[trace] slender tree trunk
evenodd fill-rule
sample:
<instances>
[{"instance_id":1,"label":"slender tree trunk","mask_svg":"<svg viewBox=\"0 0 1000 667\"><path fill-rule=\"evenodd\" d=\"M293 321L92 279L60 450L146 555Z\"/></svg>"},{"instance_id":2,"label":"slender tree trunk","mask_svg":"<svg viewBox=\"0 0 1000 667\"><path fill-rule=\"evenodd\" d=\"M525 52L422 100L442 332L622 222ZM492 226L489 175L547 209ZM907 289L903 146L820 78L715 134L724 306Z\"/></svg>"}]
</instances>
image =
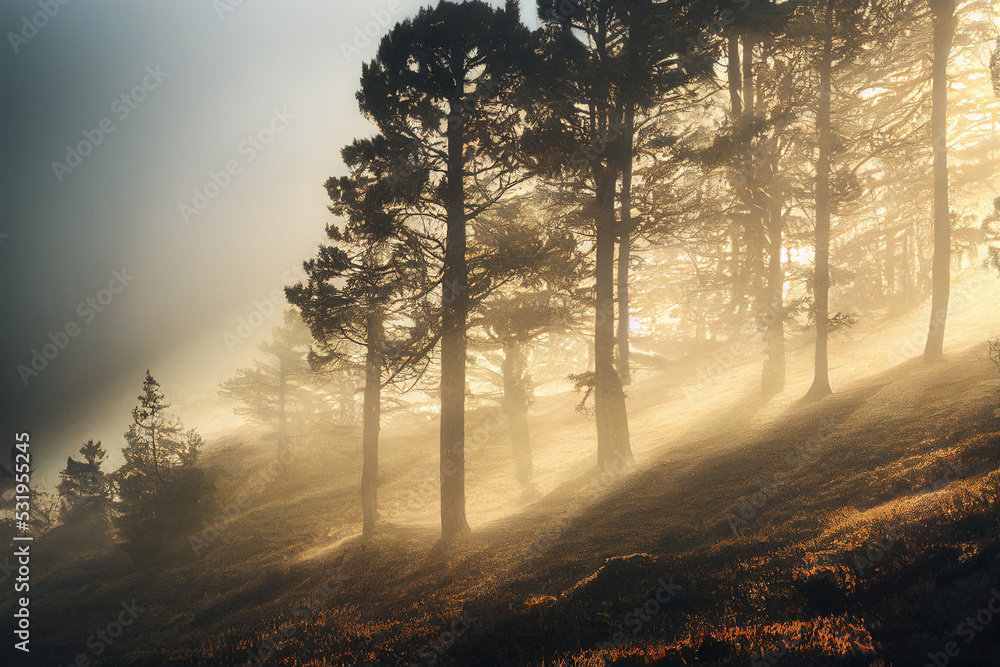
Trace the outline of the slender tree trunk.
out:
<instances>
[{"instance_id":1,"label":"slender tree trunk","mask_svg":"<svg viewBox=\"0 0 1000 667\"><path fill-rule=\"evenodd\" d=\"M767 397L774 396L784 390L786 379L784 328L785 314L783 300L785 276L781 258L784 221L782 215L782 195L777 177L778 162L777 155L772 158L772 181L771 202L768 221L768 308L764 317L764 323L767 328L767 355L762 375L762 396Z\"/></svg>"},{"instance_id":2,"label":"slender tree trunk","mask_svg":"<svg viewBox=\"0 0 1000 667\"><path fill-rule=\"evenodd\" d=\"M756 40L752 33L746 33L743 38L743 50L742 71L743 111L746 118L752 120L755 112L755 96L753 66L753 49L756 43Z\"/></svg>"},{"instance_id":3,"label":"slender tree trunk","mask_svg":"<svg viewBox=\"0 0 1000 667\"><path fill-rule=\"evenodd\" d=\"M884 264L885 286L885 295L890 302L895 294L896 288L895 265L896 254L895 243L895 230L890 227L885 234L885 259Z\"/></svg>"},{"instance_id":4,"label":"slender tree trunk","mask_svg":"<svg viewBox=\"0 0 1000 667\"><path fill-rule=\"evenodd\" d=\"M758 194L760 185L752 149L752 139L748 133L745 138L742 180L739 192L743 207L742 227L742 243L744 247L743 261L734 283L737 319L734 323L734 336L746 322L746 315L755 315L764 299L763 284L765 270L763 260L765 245L764 220L766 213ZM731 95L732 112L745 132L753 125L757 93L753 65L753 52L758 39L751 33L743 35L741 87L742 93L742 111L737 117L738 100ZM735 78L734 73L730 71L730 86Z\"/></svg>"},{"instance_id":5,"label":"slender tree trunk","mask_svg":"<svg viewBox=\"0 0 1000 667\"><path fill-rule=\"evenodd\" d=\"M730 325L729 339L733 342L737 337L740 330L739 320L744 311L745 307L747 289L745 280L746 272L745 254L743 250L744 232L744 225L735 222L729 229L730 244L732 249L730 263L732 280L731 299L728 312L734 317Z\"/></svg>"},{"instance_id":6,"label":"slender tree trunk","mask_svg":"<svg viewBox=\"0 0 1000 667\"><path fill-rule=\"evenodd\" d=\"M285 359L279 355L278 358L278 430L277 437L278 451L284 453L288 448L287 436L286 395L287 391L287 371Z\"/></svg>"},{"instance_id":7,"label":"slender tree trunk","mask_svg":"<svg viewBox=\"0 0 1000 667\"><path fill-rule=\"evenodd\" d=\"M616 108L611 104L610 84L603 80L593 94L596 123L592 127L594 143L601 146L603 155L597 156L593 163L593 175L595 186L595 231L596 235L595 284L595 335L594 346L595 364L594 387L598 458L600 469L619 468L632 460L624 391L614 360L615 336L615 252L616 234L615 207L618 161L608 154L610 144L620 140L620 128L613 137L611 128L623 119L615 117ZM599 26L595 35L595 48L602 63L607 57L608 13L600 13L598 19Z\"/></svg>"},{"instance_id":8,"label":"slender tree trunk","mask_svg":"<svg viewBox=\"0 0 1000 667\"><path fill-rule=\"evenodd\" d=\"M913 297L911 256L912 252L912 246L910 238L910 230L906 229L902 237L903 246L901 256L901 276L900 295L903 301L904 305L908 308Z\"/></svg>"},{"instance_id":9,"label":"slender tree trunk","mask_svg":"<svg viewBox=\"0 0 1000 667\"><path fill-rule=\"evenodd\" d=\"M745 170L746 180L744 194L747 216L744 228L747 249L745 273L746 307L747 313L757 319L766 300L766 286L767 272L764 260L768 211L767 205L762 201L761 191L766 187L766 165L755 163L752 138L748 135L745 150ZM755 110L760 102L759 77L754 74L754 48L760 43L755 34L749 31L743 38L743 78L742 82L743 100L743 122L747 129L756 123Z\"/></svg>"},{"instance_id":10,"label":"slender tree trunk","mask_svg":"<svg viewBox=\"0 0 1000 667\"><path fill-rule=\"evenodd\" d=\"M742 82L740 66L739 41L737 33L736 34L731 27L729 36L727 38L727 73L731 104L731 116L734 120L739 119L742 113L742 102L741 98Z\"/></svg>"},{"instance_id":11,"label":"slender tree trunk","mask_svg":"<svg viewBox=\"0 0 1000 667\"><path fill-rule=\"evenodd\" d=\"M745 236L745 224L735 225L729 230L732 249L731 266L732 288L730 312L735 316L731 326L730 339L734 340L739 330L739 318L744 310L747 290L745 279L745 263L742 256L742 243ZM741 94L743 87L743 77L738 34L734 32L727 38L727 72L731 106L730 112L734 125L744 122ZM740 194L746 201L746 193Z\"/></svg>"},{"instance_id":12,"label":"slender tree trunk","mask_svg":"<svg viewBox=\"0 0 1000 667\"><path fill-rule=\"evenodd\" d=\"M816 335L814 382L807 393L808 398L817 399L833 393L829 382L828 359L829 276L829 254L831 219L830 184L831 106L832 51L833 45L833 0L827 0L826 15L826 33L824 37L824 49L820 64L820 91L817 121L819 152L816 169L816 254L813 287L815 303Z\"/></svg>"},{"instance_id":13,"label":"slender tree trunk","mask_svg":"<svg viewBox=\"0 0 1000 667\"><path fill-rule=\"evenodd\" d=\"M373 308L368 314L367 323L367 341L363 414L363 459L361 481L361 498L363 521L363 538L375 535L378 516L378 452L380 424L382 363L383 331L382 313Z\"/></svg>"},{"instance_id":14,"label":"slender tree trunk","mask_svg":"<svg viewBox=\"0 0 1000 667\"><path fill-rule=\"evenodd\" d=\"M528 394L526 386L525 361L521 345L514 340L504 345L503 350L502 372L504 391L504 407L511 439L516 480L519 488L527 490L532 489L532 458L528 427Z\"/></svg>"},{"instance_id":15,"label":"slender tree trunk","mask_svg":"<svg viewBox=\"0 0 1000 667\"><path fill-rule=\"evenodd\" d=\"M630 309L629 280L631 253L631 236L633 224L631 215L633 159L635 124L635 104L628 103L624 114L622 140L624 144L622 155L622 180L620 201L621 211L621 224L619 244L617 286L618 316L617 342L618 358L618 371L623 384L627 385L631 383L630 362Z\"/></svg>"},{"instance_id":16,"label":"slender tree trunk","mask_svg":"<svg viewBox=\"0 0 1000 667\"><path fill-rule=\"evenodd\" d=\"M932 119L934 191L934 246L932 266L932 299L929 331L923 357L926 362L942 359L950 289L951 228L948 196L947 149L947 64L950 56L954 27L955 0L929 0L933 16L933 37L934 49L932 73L933 90Z\"/></svg>"},{"instance_id":17,"label":"slender tree trunk","mask_svg":"<svg viewBox=\"0 0 1000 667\"><path fill-rule=\"evenodd\" d=\"M595 323L595 406L598 442L598 462L602 469L621 467L632 459L623 386L614 364L614 348L615 342L614 269L615 229L614 200L616 180L616 170L612 160L608 160L606 165L598 169L596 205L596 235L595 290L596 294Z\"/></svg>"},{"instance_id":18,"label":"slender tree trunk","mask_svg":"<svg viewBox=\"0 0 1000 667\"><path fill-rule=\"evenodd\" d=\"M440 454L442 544L470 531L466 518L465 495L464 419L466 366L466 335L468 308L468 280L466 259L467 225L465 206L464 175L464 124L462 98L464 91L459 90L451 105L447 134L448 160L446 189L447 225L442 297ZM456 82L464 82L464 54L457 47L453 53L453 69Z\"/></svg>"},{"instance_id":19,"label":"slender tree trunk","mask_svg":"<svg viewBox=\"0 0 1000 667\"><path fill-rule=\"evenodd\" d=\"M785 274L782 263L783 237L785 221L783 215L785 195L780 176L782 147L781 136L787 124L781 122L773 130L773 150L763 171L766 177L766 195L761 203L762 217L766 219L765 227L766 247L768 259L765 302L766 306L762 318L767 345L767 355L762 372L761 390L763 398L769 398L783 391L786 383L785 325L786 313L784 303ZM777 89L777 103L782 107L791 103L787 88L781 85L782 67L780 62L776 60L773 67L766 70L773 85L772 90ZM764 51L773 49L774 40L768 40Z\"/></svg>"}]
</instances>

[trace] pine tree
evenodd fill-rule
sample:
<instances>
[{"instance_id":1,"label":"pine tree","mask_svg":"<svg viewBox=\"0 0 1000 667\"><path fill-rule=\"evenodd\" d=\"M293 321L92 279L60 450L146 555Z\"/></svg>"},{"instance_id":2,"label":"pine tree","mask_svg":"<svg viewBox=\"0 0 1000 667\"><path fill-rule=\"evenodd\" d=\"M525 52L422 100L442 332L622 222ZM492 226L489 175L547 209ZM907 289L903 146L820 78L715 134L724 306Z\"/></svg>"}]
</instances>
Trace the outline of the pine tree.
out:
<instances>
[{"instance_id":1,"label":"pine tree","mask_svg":"<svg viewBox=\"0 0 1000 667\"><path fill-rule=\"evenodd\" d=\"M414 18L398 24L383 38L376 59L364 66L359 100L362 111L390 142L409 141L415 153L414 161L427 171L426 185L417 200L427 214L443 223L444 253L442 285L440 458L442 545L470 530L465 515L465 429L466 331L470 303L466 252L468 223L523 180L516 161L521 113L516 103L516 93L533 56L527 30L520 22L518 4L510 0L499 10L480 0L457 3L443 0L434 7L422 9Z\"/></svg>"},{"instance_id":2,"label":"pine tree","mask_svg":"<svg viewBox=\"0 0 1000 667\"><path fill-rule=\"evenodd\" d=\"M331 211L346 218L344 225L329 224L326 231L331 243L320 247L317 257L303 264L309 280L286 288L287 300L300 309L316 343L311 357L313 365L342 371L364 366L361 494L363 537L375 535L378 518L378 447L381 419L383 386L419 374L438 336L431 335L426 298L431 289L422 236L406 225L410 188L420 181L420 174L397 175L390 171L398 158L405 155L405 144L395 144L380 135L372 139L356 141L341 152L352 176L327 180L326 187L332 202ZM405 319L413 323L409 328L399 323Z\"/></svg>"},{"instance_id":3,"label":"pine tree","mask_svg":"<svg viewBox=\"0 0 1000 667\"><path fill-rule=\"evenodd\" d=\"M536 95L529 116L531 120L532 170L547 177L567 177L575 187L585 187L594 193L590 209L595 250L594 277L594 302L595 306L593 391L595 398L598 462L601 468L618 468L632 460L626 403L622 380L629 373L615 367L615 243L631 234L631 169L635 148L635 113L660 101L664 91L679 87L699 74L699 69L678 66L686 42L681 36L697 32L698 18L706 18L712 3L683 2L624 2L617 0L582 0L570 3L557 0L538 0L538 15L545 21L542 33L546 66L538 71ZM627 301L628 240L619 257L620 276L619 301ZM629 318L626 308L619 322L619 345L627 360L626 322ZM619 200L618 178L624 171L625 179L621 199L622 223L616 217L616 204Z\"/></svg>"},{"instance_id":4,"label":"pine tree","mask_svg":"<svg viewBox=\"0 0 1000 667\"><path fill-rule=\"evenodd\" d=\"M572 234L553 225L543 223L538 214L524 199L510 199L482 215L474 224L475 233L471 251L473 307L469 330L481 335L471 339L470 346L481 354L499 350L499 381L511 444L517 484L527 495L533 495L532 460L528 427L528 412L532 400L533 386L529 365L530 350L540 336L568 331L580 315L581 305L573 298L586 266Z\"/></svg>"},{"instance_id":5,"label":"pine tree","mask_svg":"<svg viewBox=\"0 0 1000 667\"><path fill-rule=\"evenodd\" d=\"M169 407L158 383L147 369L138 405L132 410L132 423L125 434L126 446L122 449L125 463L110 476L115 499L116 524L127 551L136 562L144 562L165 549L186 531L196 526L211 509L214 485L211 479L197 464L204 441L195 429L185 431L180 421L166 412Z\"/></svg>"},{"instance_id":6,"label":"pine tree","mask_svg":"<svg viewBox=\"0 0 1000 667\"><path fill-rule=\"evenodd\" d=\"M312 337L297 311L289 309L284 312L283 324L273 330L271 339L260 343L258 348L265 358L255 360L253 368L239 369L234 377L220 384L220 395L241 403L233 411L267 428L266 437L275 441L279 453L287 452L291 439L298 435L316 408L314 391L308 388L316 383L318 376L311 371L307 358ZM300 426L299 432L293 433L293 422Z\"/></svg>"},{"instance_id":7,"label":"pine tree","mask_svg":"<svg viewBox=\"0 0 1000 667\"><path fill-rule=\"evenodd\" d=\"M56 488L62 504L61 514L64 522L75 522L85 517L94 515L107 516L109 508L110 492L110 485L105 472L101 468L107 456L99 441L89 440L80 450L83 460L79 461L71 457L68 458L66 468L60 472L61 481Z\"/></svg>"},{"instance_id":8,"label":"pine tree","mask_svg":"<svg viewBox=\"0 0 1000 667\"><path fill-rule=\"evenodd\" d=\"M933 97L931 131L933 152L934 194L933 218L934 222L934 251L932 267L932 292L931 315L928 336L923 358L929 362L939 360L942 356L950 290L950 275L952 252L952 224L949 203L948 148L947 140L948 120L948 82L947 67L951 53L955 30L956 0L927 0L931 10L933 29Z\"/></svg>"}]
</instances>

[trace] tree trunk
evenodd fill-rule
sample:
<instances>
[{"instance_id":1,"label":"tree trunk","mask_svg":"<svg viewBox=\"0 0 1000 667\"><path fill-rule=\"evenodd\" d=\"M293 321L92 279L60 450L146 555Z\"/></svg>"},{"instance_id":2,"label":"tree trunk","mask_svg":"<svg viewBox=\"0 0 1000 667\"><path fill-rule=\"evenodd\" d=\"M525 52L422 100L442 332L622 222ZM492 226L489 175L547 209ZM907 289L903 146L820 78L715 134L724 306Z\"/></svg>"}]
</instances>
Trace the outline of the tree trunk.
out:
<instances>
[{"instance_id":1,"label":"tree trunk","mask_svg":"<svg viewBox=\"0 0 1000 667\"><path fill-rule=\"evenodd\" d=\"M747 135L744 166L746 179L744 194L747 217L744 224L744 233L746 245L745 285L747 313L757 320L767 299L766 275L767 271L764 261L768 207L762 200L761 192L766 186L766 165L755 163L752 135ZM754 75L754 49L759 43L756 34L749 32L743 37L743 124L748 129L756 123L755 110L760 102L759 77Z\"/></svg>"},{"instance_id":2,"label":"tree trunk","mask_svg":"<svg viewBox=\"0 0 1000 667\"><path fill-rule=\"evenodd\" d=\"M895 229L890 227L885 234L885 257L884 264L885 286L885 297L891 302L895 294L896 288L895 265L896 256L895 239Z\"/></svg>"},{"instance_id":3,"label":"tree trunk","mask_svg":"<svg viewBox=\"0 0 1000 667\"><path fill-rule=\"evenodd\" d=\"M739 76L742 93L742 111L737 115L740 104L738 96L731 96L732 112L745 137L741 182L738 191L742 202L741 231L741 243L744 254L738 272L734 276L734 298L736 319L733 324L733 337L737 336L747 321L747 317L756 314L765 298L762 281L765 273L763 260L765 245L764 221L766 209L760 201L758 191L761 186L754 161L754 153L749 128L753 126L757 93L753 65L753 51L757 41L755 36L748 32L742 37L742 72ZM729 72L730 87L738 79L735 68Z\"/></svg>"},{"instance_id":4,"label":"tree trunk","mask_svg":"<svg viewBox=\"0 0 1000 667\"><path fill-rule=\"evenodd\" d=\"M466 221L464 182L464 145L463 90L459 89L451 104L447 133L448 157L446 191L447 225L442 297L440 454L442 544L470 531L466 518L465 499L464 416L466 368L466 335L468 308L468 280L466 258ZM464 82L464 54L457 47L453 52L453 70L456 82Z\"/></svg>"},{"instance_id":5,"label":"tree trunk","mask_svg":"<svg viewBox=\"0 0 1000 667\"><path fill-rule=\"evenodd\" d=\"M734 222L729 228L729 238L732 250L730 261L730 270L732 279L731 298L728 311L733 317L730 326L729 338L732 342L737 338L740 328L739 321L744 311L747 290L745 280L745 256L743 251L744 229L742 224Z\"/></svg>"},{"instance_id":6,"label":"tree trunk","mask_svg":"<svg viewBox=\"0 0 1000 667\"><path fill-rule=\"evenodd\" d=\"M532 480L532 460L527 419L528 413L528 392L526 387L525 362L523 351L519 343L512 341L503 346L504 357L502 364L504 410L506 415L511 439L516 481L519 488L529 490L533 487Z\"/></svg>"},{"instance_id":7,"label":"tree trunk","mask_svg":"<svg viewBox=\"0 0 1000 667\"><path fill-rule=\"evenodd\" d=\"M286 452L288 447L287 436L287 422L286 405L287 383L287 371L285 358L279 354L278 357L278 420L277 447L278 451L282 453Z\"/></svg>"},{"instance_id":8,"label":"tree trunk","mask_svg":"<svg viewBox=\"0 0 1000 667\"><path fill-rule=\"evenodd\" d=\"M619 468L631 460L626 404L622 383L615 366L614 354L615 342L615 249L616 237L615 206L618 164L608 144L617 142L621 135L611 136L611 128L623 119L614 117L616 110L611 103L610 82L601 80L593 94L593 110L592 143L602 147L603 156L595 157L591 167L595 188L595 295L594 388L598 462L601 469ZM608 38L607 13L598 15L598 26L595 36L595 48L602 63L608 56Z\"/></svg>"},{"instance_id":9,"label":"tree trunk","mask_svg":"<svg viewBox=\"0 0 1000 667\"><path fill-rule=\"evenodd\" d=\"M929 331L923 358L927 363L942 358L950 288L951 230L948 195L947 150L947 65L950 54L954 29L955 0L929 0L933 16L933 39L934 47L932 79L933 85L932 120L934 191L934 246L932 266L932 299Z\"/></svg>"},{"instance_id":10,"label":"tree trunk","mask_svg":"<svg viewBox=\"0 0 1000 667\"><path fill-rule=\"evenodd\" d=\"M743 234L738 233L735 223L729 233L732 249L731 266L732 286L730 312L735 316L731 325L730 340L735 340L739 327L739 316L743 311L746 295L746 287L744 281L745 274L741 258L741 245ZM741 96L743 85L743 78L740 51L740 46L738 33L731 29L731 33L727 39L727 74L731 105L730 114L734 124L740 124L743 120L743 106Z\"/></svg>"},{"instance_id":11,"label":"tree trunk","mask_svg":"<svg viewBox=\"0 0 1000 667\"><path fill-rule=\"evenodd\" d=\"M629 268L631 256L631 236L633 223L631 218L633 157L635 126L635 104L628 103L624 115L622 140L624 144L622 155L622 180L620 201L621 211L621 223L619 245L617 287L618 317L617 342L619 375L623 384L627 385L631 383L630 362L630 342Z\"/></svg>"},{"instance_id":12,"label":"tree trunk","mask_svg":"<svg viewBox=\"0 0 1000 667\"><path fill-rule=\"evenodd\" d=\"M741 99L742 81L740 67L740 60L738 35L731 30L730 34L727 38L727 73L731 104L731 117L735 120L739 119L742 113L742 103Z\"/></svg>"},{"instance_id":13,"label":"tree trunk","mask_svg":"<svg viewBox=\"0 0 1000 667\"><path fill-rule=\"evenodd\" d=\"M616 170L613 160L608 160L606 164L595 169L597 186L595 223L596 229L595 296L595 367L594 388L597 429L599 466L603 469L622 467L632 459L623 386L614 364L615 331L614 284L615 217L614 206L616 178Z\"/></svg>"},{"instance_id":14,"label":"tree trunk","mask_svg":"<svg viewBox=\"0 0 1000 667\"><path fill-rule=\"evenodd\" d=\"M753 69L753 51L756 41L751 33L746 33L743 38L742 84L743 98L743 111L746 118L752 119L755 112L755 95Z\"/></svg>"},{"instance_id":15,"label":"tree trunk","mask_svg":"<svg viewBox=\"0 0 1000 667\"><path fill-rule=\"evenodd\" d=\"M816 330L815 365L814 381L806 396L811 399L818 399L833 393L829 382L828 359L829 276L829 255L831 219L830 184L831 110L831 92L833 33L833 0L827 0L826 15L826 32L824 36L824 49L820 64L820 92L816 123L818 134L819 152L816 169L816 248L815 271L813 283Z\"/></svg>"},{"instance_id":16,"label":"tree trunk","mask_svg":"<svg viewBox=\"0 0 1000 667\"><path fill-rule=\"evenodd\" d=\"M766 192L760 204L764 228L767 259L764 301L766 305L761 317L767 348L761 379L761 393L765 399L783 392L786 382L785 321L787 314L784 304L785 274L782 263L785 194L781 179L782 136L787 127L787 122L779 121L771 132L769 144L772 148L768 156L768 162L762 170L766 179L763 188ZM786 108L791 104L790 93L787 87L781 85L784 63L775 58L772 67L765 67L778 106ZM773 51L774 45L773 37L765 42L762 61L766 63L766 53Z\"/></svg>"},{"instance_id":17,"label":"tree trunk","mask_svg":"<svg viewBox=\"0 0 1000 667\"><path fill-rule=\"evenodd\" d=\"M767 355L762 374L762 396L769 397L776 395L783 391L786 383L786 368L784 334L785 313L783 299L785 276L781 259L784 221L782 215L783 195L778 184L778 149L772 159L770 206L768 221L768 308L764 316L764 324L767 328Z\"/></svg>"},{"instance_id":18,"label":"tree trunk","mask_svg":"<svg viewBox=\"0 0 1000 667\"><path fill-rule=\"evenodd\" d=\"M913 298L911 257L912 251L912 245L910 239L910 228L904 230L902 238L903 245L901 257L900 297L905 307L908 307Z\"/></svg>"},{"instance_id":19,"label":"tree trunk","mask_svg":"<svg viewBox=\"0 0 1000 667\"><path fill-rule=\"evenodd\" d=\"M361 499L363 519L363 537L370 537L375 534L378 515L378 451L380 424L383 325L381 312L374 308L368 313L366 364L363 414L363 461L361 481Z\"/></svg>"}]
</instances>

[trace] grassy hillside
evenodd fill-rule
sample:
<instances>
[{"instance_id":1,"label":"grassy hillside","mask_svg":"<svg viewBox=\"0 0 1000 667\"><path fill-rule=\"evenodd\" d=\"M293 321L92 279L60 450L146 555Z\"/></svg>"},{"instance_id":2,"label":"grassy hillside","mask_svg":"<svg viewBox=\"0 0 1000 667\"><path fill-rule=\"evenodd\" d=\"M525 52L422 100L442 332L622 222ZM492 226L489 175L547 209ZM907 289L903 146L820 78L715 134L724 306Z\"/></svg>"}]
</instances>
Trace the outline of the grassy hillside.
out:
<instances>
[{"instance_id":1,"label":"grassy hillside","mask_svg":"<svg viewBox=\"0 0 1000 667\"><path fill-rule=\"evenodd\" d=\"M748 399L754 367L722 368L717 383L700 381L698 395L685 398L672 371L648 372L630 390L636 465L622 477L600 476L592 469L592 423L572 410L572 394L540 398L531 420L541 499L530 503L517 496L500 418L486 409L472 416L469 461L471 537L443 553L432 552L437 537L434 420L390 429L383 441L382 535L362 544L353 463L334 453L304 453L268 472L260 449L234 447L215 454L222 499L247 491L248 501L211 527L147 567L137 567L115 551L65 552L71 540L56 535L37 544L32 608L36 663L112 665L253 665L248 649L274 665L559 665L724 664L737 665L922 665L938 652L952 665L1000 665L1000 605L1000 378L981 341L930 367L912 360L853 383L818 403L799 405L790 396L764 405ZM136 616L115 638L110 633L125 608Z\"/></svg>"}]
</instances>

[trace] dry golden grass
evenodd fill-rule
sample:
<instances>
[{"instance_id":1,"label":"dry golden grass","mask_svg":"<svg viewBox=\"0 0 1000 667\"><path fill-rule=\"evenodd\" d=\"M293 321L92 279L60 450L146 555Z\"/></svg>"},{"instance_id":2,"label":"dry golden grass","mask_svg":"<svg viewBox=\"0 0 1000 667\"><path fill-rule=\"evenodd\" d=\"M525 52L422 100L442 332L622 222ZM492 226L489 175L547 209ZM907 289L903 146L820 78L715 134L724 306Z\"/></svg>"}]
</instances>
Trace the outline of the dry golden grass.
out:
<instances>
[{"instance_id":1,"label":"dry golden grass","mask_svg":"<svg viewBox=\"0 0 1000 667\"><path fill-rule=\"evenodd\" d=\"M149 610L96 665L238 665L270 635L281 630L268 665L406 665L412 662L461 665L750 664L761 656L786 651L775 664L890 665L938 651L963 616L979 608L982 595L1000 583L1000 421L994 416L1000 389L988 361L970 351L932 369L909 364L811 405L791 406L764 416L763 406L743 405L711 418L682 438L671 440L627 475L598 480L589 469L552 487L540 501L517 509L494 507L497 518L476 525L474 534L439 555L430 553L438 534L432 521L385 521L380 536L364 544L358 537L356 493L344 472L327 470L333 459L304 459L275 481L254 505L231 520L199 559L183 544L152 566L138 569L115 553L43 560L35 596L39 632L54 638L47 664L63 664L80 651L95 619L109 618L120 599L138 598ZM433 516L433 499L423 497L423 468L408 471L406 462L421 452L404 448L385 476L386 501L413 499L405 517ZM674 577L682 588L674 599L633 633L627 616L653 596L658 580ZM1000 620L963 652L968 660L998 660ZM331 570L345 575L342 587L304 617L295 605L320 589ZM734 530L726 516L762 488L768 491L745 524ZM452 644L445 635L464 611L477 618ZM484 456L476 475L485 479L510 473L499 458L495 470L483 467L496 453ZM824 423L830 433L817 444L808 440ZM603 647L618 630L626 634L621 646Z\"/></svg>"}]
</instances>

